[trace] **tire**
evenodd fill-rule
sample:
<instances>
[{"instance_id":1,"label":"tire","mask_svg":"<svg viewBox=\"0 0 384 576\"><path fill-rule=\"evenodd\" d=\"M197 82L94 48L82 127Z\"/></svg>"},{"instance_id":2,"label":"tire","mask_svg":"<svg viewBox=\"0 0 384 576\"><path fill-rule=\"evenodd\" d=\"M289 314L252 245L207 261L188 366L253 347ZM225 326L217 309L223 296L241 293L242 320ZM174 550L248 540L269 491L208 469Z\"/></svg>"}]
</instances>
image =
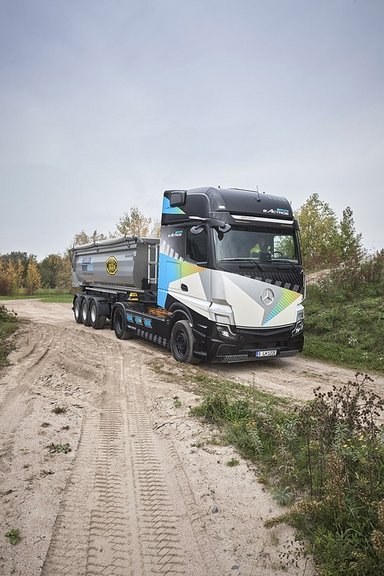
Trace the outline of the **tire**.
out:
<instances>
[{"instance_id":1,"label":"tire","mask_svg":"<svg viewBox=\"0 0 384 576\"><path fill-rule=\"evenodd\" d=\"M89 300L88 298L84 298L82 299L81 308L81 318L83 325L87 326L91 326L89 304Z\"/></svg>"},{"instance_id":2,"label":"tire","mask_svg":"<svg viewBox=\"0 0 384 576\"><path fill-rule=\"evenodd\" d=\"M121 340L131 339L134 336L127 329L127 325L126 318L124 310L120 307L115 309L113 316L113 327L116 337Z\"/></svg>"},{"instance_id":3,"label":"tire","mask_svg":"<svg viewBox=\"0 0 384 576\"><path fill-rule=\"evenodd\" d=\"M101 314L98 306L96 300L92 299L90 302L89 309L89 313L91 326L95 329L102 329L105 327L106 321L106 316L103 314Z\"/></svg>"},{"instance_id":4,"label":"tire","mask_svg":"<svg viewBox=\"0 0 384 576\"><path fill-rule=\"evenodd\" d=\"M74 316L76 323L80 324L82 323L82 319L81 310L82 300L80 296L76 296L74 300L73 307Z\"/></svg>"},{"instance_id":5,"label":"tire","mask_svg":"<svg viewBox=\"0 0 384 576\"><path fill-rule=\"evenodd\" d=\"M194 337L190 323L186 320L181 320L176 322L172 329L170 343L171 352L174 359L180 362L192 364L198 364L200 360L193 356Z\"/></svg>"}]
</instances>

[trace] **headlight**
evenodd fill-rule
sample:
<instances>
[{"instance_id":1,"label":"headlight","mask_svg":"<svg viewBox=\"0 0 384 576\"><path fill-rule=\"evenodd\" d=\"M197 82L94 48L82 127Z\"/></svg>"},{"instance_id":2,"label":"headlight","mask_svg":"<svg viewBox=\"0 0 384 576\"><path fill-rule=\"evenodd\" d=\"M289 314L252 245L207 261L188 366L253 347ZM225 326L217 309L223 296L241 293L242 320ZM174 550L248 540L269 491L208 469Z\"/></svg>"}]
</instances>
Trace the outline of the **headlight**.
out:
<instances>
[{"instance_id":1,"label":"headlight","mask_svg":"<svg viewBox=\"0 0 384 576\"><path fill-rule=\"evenodd\" d=\"M216 325L218 334L224 338L231 339L233 340L236 339L236 335L232 332L230 326L224 325Z\"/></svg>"}]
</instances>

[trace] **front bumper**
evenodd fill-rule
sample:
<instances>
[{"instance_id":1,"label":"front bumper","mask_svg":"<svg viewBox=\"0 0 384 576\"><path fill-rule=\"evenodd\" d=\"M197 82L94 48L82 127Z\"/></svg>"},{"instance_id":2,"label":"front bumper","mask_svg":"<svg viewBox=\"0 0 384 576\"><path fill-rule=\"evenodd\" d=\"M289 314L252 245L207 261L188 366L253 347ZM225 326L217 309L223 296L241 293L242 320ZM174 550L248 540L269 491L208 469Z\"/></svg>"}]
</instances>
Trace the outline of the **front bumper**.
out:
<instances>
[{"instance_id":1,"label":"front bumper","mask_svg":"<svg viewBox=\"0 0 384 576\"><path fill-rule=\"evenodd\" d=\"M260 360L271 358L293 356L301 352L303 348L304 336L302 331L298 334L293 335L292 332L296 329L294 325L282 328L257 330L231 328L231 338L225 338L217 332L210 338L209 353L208 358L213 362L225 363L240 362ZM265 355L258 356L260 353Z\"/></svg>"}]
</instances>

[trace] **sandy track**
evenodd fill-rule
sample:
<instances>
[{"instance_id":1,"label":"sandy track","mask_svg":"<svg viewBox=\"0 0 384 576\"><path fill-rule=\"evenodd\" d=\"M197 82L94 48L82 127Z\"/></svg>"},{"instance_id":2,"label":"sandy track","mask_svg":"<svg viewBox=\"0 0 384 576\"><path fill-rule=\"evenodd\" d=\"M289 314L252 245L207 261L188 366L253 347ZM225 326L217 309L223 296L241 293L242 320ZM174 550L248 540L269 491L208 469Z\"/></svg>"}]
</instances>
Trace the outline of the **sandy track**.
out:
<instances>
[{"instance_id":1,"label":"sandy track","mask_svg":"<svg viewBox=\"0 0 384 576\"><path fill-rule=\"evenodd\" d=\"M243 461L236 468L225 465L233 456L238 457L230 447L211 446L203 441L211 433L188 416L188 408L199 400L183 386L184 373L202 369L178 364L163 350L143 341L119 342L110 330L96 331L74 323L70 305L41 303L37 301L17 301L6 304L31 322L23 326L16 338L16 349L11 356L12 365L0 375L0 574L25 576L142 575L156 574L220 576L234 574L272 576L303 573L294 568L287 572L282 570L279 557L291 533L287 526L265 530L264 521L281 512L257 481L254 468ZM204 370L296 398L307 398L316 384L343 383L354 376L351 372L298 358L279 362L224 367L207 365ZM21 541L15 547L9 544L3 534L14 527L20 529ZM61 447L70 444L71 452L52 452L52 446ZM384 380L376 379L375 387L382 389ZM58 414L52 411L56 406L65 410ZM151 368L155 359L158 370Z\"/></svg>"}]
</instances>

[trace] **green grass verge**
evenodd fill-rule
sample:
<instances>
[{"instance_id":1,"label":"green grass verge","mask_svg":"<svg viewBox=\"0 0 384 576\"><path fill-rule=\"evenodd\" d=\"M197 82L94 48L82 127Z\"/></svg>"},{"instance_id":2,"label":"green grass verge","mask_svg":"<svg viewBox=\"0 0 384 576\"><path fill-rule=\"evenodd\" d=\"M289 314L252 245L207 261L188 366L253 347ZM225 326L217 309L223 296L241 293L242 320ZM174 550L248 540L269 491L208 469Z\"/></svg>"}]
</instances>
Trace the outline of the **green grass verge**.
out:
<instances>
[{"instance_id":1,"label":"green grass verge","mask_svg":"<svg viewBox=\"0 0 384 576\"><path fill-rule=\"evenodd\" d=\"M359 375L356 380L326 393L316 388L313 400L299 407L256 389L202 375L193 378L198 393L203 394L203 402L191 410L191 414L217 425L220 432L220 438L213 441L233 444L243 456L258 464L259 478L270 490L279 504L289 506L287 513L268 522L270 526L286 521L296 528L299 536L305 543L305 551L312 554L322 576L379 576L384 574L384 461L383 429L374 425L374 416L383 411L383 402L374 394L365 390L367 379ZM286 569L291 561L289 554L282 554L282 567Z\"/></svg>"},{"instance_id":2,"label":"green grass verge","mask_svg":"<svg viewBox=\"0 0 384 576\"><path fill-rule=\"evenodd\" d=\"M375 372L384 374L384 301L382 296L361 297L351 301L337 301L329 299L321 299L317 291L309 289L305 307L306 314L304 355L318 359L332 362L364 372Z\"/></svg>"},{"instance_id":3,"label":"green grass verge","mask_svg":"<svg viewBox=\"0 0 384 576\"><path fill-rule=\"evenodd\" d=\"M46 302L72 302L73 298L73 294L68 292L64 292L57 290L48 290L40 289L32 295L20 294L9 296L0 296L0 301L14 300L29 299L40 299Z\"/></svg>"},{"instance_id":4,"label":"green grass verge","mask_svg":"<svg viewBox=\"0 0 384 576\"><path fill-rule=\"evenodd\" d=\"M8 311L5 306L0 304L0 368L7 365L7 356L11 350L12 347L9 341L9 336L17 329L18 325L18 321L16 315Z\"/></svg>"}]
</instances>

